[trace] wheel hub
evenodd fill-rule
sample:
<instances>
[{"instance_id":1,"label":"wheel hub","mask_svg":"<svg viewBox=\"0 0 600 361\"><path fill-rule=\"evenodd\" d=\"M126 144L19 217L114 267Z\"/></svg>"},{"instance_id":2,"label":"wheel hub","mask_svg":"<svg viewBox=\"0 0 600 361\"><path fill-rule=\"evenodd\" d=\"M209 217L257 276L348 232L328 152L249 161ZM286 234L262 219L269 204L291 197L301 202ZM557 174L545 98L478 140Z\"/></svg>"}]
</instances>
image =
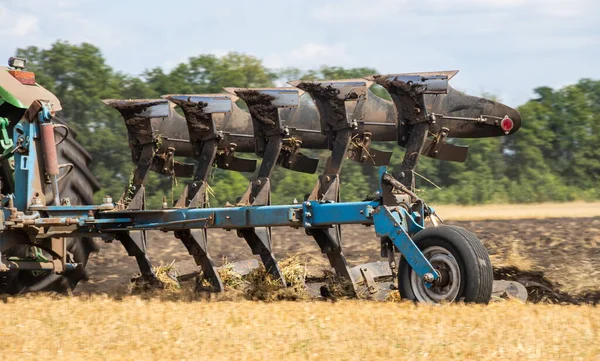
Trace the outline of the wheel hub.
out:
<instances>
[{"instance_id":1,"label":"wheel hub","mask_svg":"<svg viewBox=\"0 0 600 361\"><path fill-rule=\"evenodd\" d=\"M445 267L441 267L438 265L433 265L436 270L438 274L438 279L434 282L434 286L440 287L444 287L448 286L451 280L450 277L451 277L450 273Z\"/></svg>"},{"instance_id":2,"label":"wheel hub","mask_svg":"<svg viewBox=\"0 0 600 361\"><path fill-rule=\"evenodd\" d=\"M438 274L439 278L429 287L421 280L414 270L411 271L411 288L416 298L421 302L435 303L444 302L450 302L455 301L459 292L461 283L460 269L456 260L449 250L438 246L429 247L422 251L424 255L435 269Z\"/></svg>"}]
</instances>

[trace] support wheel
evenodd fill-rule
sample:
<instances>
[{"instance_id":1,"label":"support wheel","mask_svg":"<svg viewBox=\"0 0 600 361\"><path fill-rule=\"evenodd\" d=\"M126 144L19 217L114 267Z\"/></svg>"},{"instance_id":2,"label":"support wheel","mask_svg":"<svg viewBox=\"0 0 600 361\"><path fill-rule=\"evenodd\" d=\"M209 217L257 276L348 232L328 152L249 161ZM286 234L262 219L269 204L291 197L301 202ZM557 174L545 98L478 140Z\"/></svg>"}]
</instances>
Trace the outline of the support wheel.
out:
<instances>
[{"instance_id":1,"label":"support wheel","mask_svg":"<svg viewBox=\"0 0 600 361\"><path fill-rule=\"evenodd\" d=\"M404 257L400 258L398 273L399 292L402 298L415 301L427 303L453 302L460 301L474 303L488 303L491 297L493 282L493 270L487 251L479 239L472 233L460 227L443 225L441 226L428 228L418 233L413 237L413 241L437 271L440 277L429 289L425 283L410 266Z\"/></svg>"}]
</instances>

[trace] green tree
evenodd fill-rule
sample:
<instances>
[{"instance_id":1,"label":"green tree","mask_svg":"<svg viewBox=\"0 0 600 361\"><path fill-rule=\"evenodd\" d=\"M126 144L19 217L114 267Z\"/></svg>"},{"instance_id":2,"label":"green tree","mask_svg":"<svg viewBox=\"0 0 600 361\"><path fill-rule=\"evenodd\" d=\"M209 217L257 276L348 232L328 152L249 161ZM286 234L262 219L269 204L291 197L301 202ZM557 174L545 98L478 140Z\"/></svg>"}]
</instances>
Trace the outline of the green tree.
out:
<instances>
[{"instance_id":1,"label":"green tree","mask_svg":"<svg viewBox=\"0 0 600 361\"><path fill-rule=\"evenodd\" d=\"M158 94L176 93L198 94L203 93L222 93L224 87L268 87L273 86L273 82L276 78L276 74L267 69L258 58L248 55L233 52L221 57L213 55L202 55L189 58L187 62L178 65L166 74L162 68L153 68L142 73L148 85Z\"/></svg>"},{"instance_id":2,"label":"green tree","mask_svg":"<svg viewBox=\"0 0 600 361\"><path fill-rule=\"evenodd\" d=\"M122 193L132 167L127 142L127 135L123 120L115 111L101 103L101 99L112 98L122 98L136 93L143 97L151 94L147 86L139 80L114 71L106 62L99 49L91 44L85 43L75 45L60 41L55 43L48 49L41 49L34 47L16 50L16 56L27 58L30 62L30 69L35 72L39 82L56 94L61 101L63 109L60 115L76 131L78 140L90 153L94 160L91 167L93 172L103 186L103 190L95 196L99 201L105 192L117 197Z\"/></svg>"},{"instance_id":3,"label":"green tree","mask_svg":"<svg viewBox=\"0 0 600 361\"><path fill-rule=\"evenodd\" d=\"M600 80L582 79L578 83L558 89L542 87L535 90L536 98L519 107L523 122L520 131L508 137L454 141L471 147L466 163L443 162L422 157L416 172L429 179L417 178L417 189L431 202L473 204L497 202L534 202L600 198ZM269 70L255 57L238 53L230 53L220 57L206 54L195 56L167 71L161 68L148 69L139 77L123 74L108 66L100 50L89 43L75 45L60 41L43 50L35 46L17 50L15 55L29 59L31 70L36 72L37 81L56 94L63 104L62 116L77 134L79 142L93 155L92 170L104 188L97 196L98 201L106 192L116 198L122 193L133 167L123 120L117 112L101 103L102 98L155 98L168 93L220 93L223 87L271 87L277 81L297 79L312 80L357 78L378 73L375 69L326 66L311 70L289 69ZM377 168L346 161L341 172L342 199L348 201L359 200L377 188ZM300 201L316 182L316 175L303 174L278 168L272 176L273 203L288 203L294 198ZM211 182L214 193L212 206L235 202L247 187L249 175L216 169ZM178 196L186 180L175 180L152 173L148 178L148 196L152 206L159 206L164 195L169 200ZM397 167L402 162L403 150L393 142L373 144L374 148L394 152L390 168ZM303 150L306 154L321 158L320 171L329 151ZM389 99L388 94L379 86L370 89L378 95ZM429 181L443 188L438 191Z\"/></svg>"}]
</instances>

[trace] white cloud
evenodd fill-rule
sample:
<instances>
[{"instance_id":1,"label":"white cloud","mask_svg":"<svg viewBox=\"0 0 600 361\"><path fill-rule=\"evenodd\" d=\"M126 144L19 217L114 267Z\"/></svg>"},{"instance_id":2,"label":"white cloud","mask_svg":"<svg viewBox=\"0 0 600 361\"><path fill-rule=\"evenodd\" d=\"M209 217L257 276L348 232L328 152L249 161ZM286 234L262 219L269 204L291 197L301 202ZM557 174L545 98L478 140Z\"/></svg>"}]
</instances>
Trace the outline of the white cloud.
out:
<instances>
[{"instance_id":1,"label":"white cloud","mask_svg":"<svg viewBox=\"0 0 600 361\"><path fill-rule=\"evenodd\" d=\"M363 23L370 23L376 20L381 19L389 20L389 16L400 13L403 9L411 8L409 0L373 0L369 1L357 0L348 0L325 4L317 8L313 9L312 14L313 18L324 21L342 22L349 21L357 21Z\"/></svg>"},{"instance_id":2,"label":"white cloud","mask_svg":"<svg viewBox=\"0 0 600 361\"><path fill-rule=\"evenodd\" d=\"M469 13L478 12L490 14L494 11L508 11L525 12L555 17L595 16L592 9L597 7L595 0L487 0L423 0L419 1L397 0L342 0L325 4L313 9L311 14L314 19L329 22L357 22L363 24L372 24L377 22L412 23L417 18L423 18L435 15L438 21L443 21L448 12L457 13ZM422 26L429 26L425 22Z\"/></svg>"},{"instance_id":3,"label":"white cloud","mask_svg":"<svg viewBox=\"0 0 600 361\"><path fill-rule=\"evenodd\" d=\"M33 15L18 15L14 22L14 27L11 34L15 36L25 36L36 33L38 29L39 18Z\"/></svg>"},{"instance_id":4,"label":"white cloud","mask_svg":"<svg viewBox=\"0 0 600 361\"><path fill-rule=\"evenodd\" d=\"M34 34L38 31L39 18L37 16L30 14L17 12L9 10L5 7L0 7L0 34L2 35L18 37L23 37Z\"/></svg>"},{"instance_id":5,"label":"white cloud","mask_svg":"<svg viewBox=\"0 0 600 361\"><path fill-rule=\"evenodd\" d=\"M312 68L327 64L334 64L343 66L351 63L353 57L349 54L345 43L324 44L309 42L287 52L279 54L272 54L268 55L264 58L264 62L267 67L274 68L279 68L291 66L303 68Z\"/></svg>"},{"instance_id":6,"label":"white cloud","mask_svg":"<svg viewBox=\"0 0 600 361\"><path fill-rule=\"evenodd\" d=\"M328 45L312 43L306 43L295 49L290 52L290 56L295 60L311 62L322 62L327 63L333 60L338 61L342 58L347 58L346 46L343 44L336 44Z\"/></svg>"}]
</instances>

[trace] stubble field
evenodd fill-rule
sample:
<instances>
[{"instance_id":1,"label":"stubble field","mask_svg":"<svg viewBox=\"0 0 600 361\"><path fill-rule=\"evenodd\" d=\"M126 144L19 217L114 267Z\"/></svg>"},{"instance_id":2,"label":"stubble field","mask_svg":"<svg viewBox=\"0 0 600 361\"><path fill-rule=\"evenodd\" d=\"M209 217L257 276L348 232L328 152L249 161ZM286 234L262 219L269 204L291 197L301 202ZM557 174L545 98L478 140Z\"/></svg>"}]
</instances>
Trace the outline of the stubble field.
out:
<instances>
[{"instance_id":1,"label":"stubble field","mask_svg":"<svg viewBox=\"0 0 600 361\"><path fill-rule=\"evenodd\" d=\"M480 237L490 252L497 276L531 281L543 286L538 294L532 294L535 303L522 304L508 300L484 306L465 305L419 306L403 302L380 302L360 300L279 302L237 301L210 301L196 297L172 295L168 297L126 294L130 277L136 273L135 263L117 243L101 245L101 252L91 259L89 267L91 280L76 289L75 296L33 295L4 298L0 306L4 316L0 320L0 348L5 359L145 359L228 360L301 359L358 360L362 359L455 360L600 360L600 312L595 305L600 299L600 203L516 206L521 213L516 215L502 206L469 208L459 207L438 207L438 213L450 223L470 229ZM315 244L299 230L276 229L273 236L277 258L299 256L311 270L327 265ZM343 229L345 253L351 264L379 260L378 242L371 227L350 226ZM191 258L177 240L158 231L151 234L148 247L155 264L176 261L176 266L185 271L193 268ZM214 259L239 260L253 258L244 241L231 232L211 232L210 247ZM566 214L571 218L546 218Z\"/></svg>"}]
</instances>

